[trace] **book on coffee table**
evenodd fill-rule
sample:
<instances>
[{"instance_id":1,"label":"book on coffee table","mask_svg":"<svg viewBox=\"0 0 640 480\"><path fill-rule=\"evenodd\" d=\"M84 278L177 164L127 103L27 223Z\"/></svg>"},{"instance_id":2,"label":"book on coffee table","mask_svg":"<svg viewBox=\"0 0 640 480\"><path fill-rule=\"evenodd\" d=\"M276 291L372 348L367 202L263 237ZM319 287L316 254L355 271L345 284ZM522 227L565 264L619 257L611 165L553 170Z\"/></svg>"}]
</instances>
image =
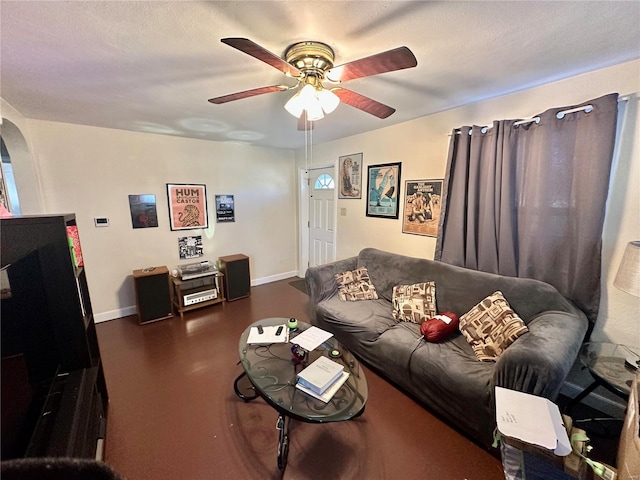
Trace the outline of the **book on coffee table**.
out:
<instances>
[{"instance_id":1,"label":"book on coffee table","mask_svg":"<svg viewBox=\"0 0 640 480\"><path fill-rule=\"evenodd\" d=\"M321 356L312 363L297 374L298 384L318 394L322 395L342 374L344 370L344 366L324 356Z\"/></svg>"},{"instance_id":2,"label":"book on coffee table","mask_svg":"<svg viewBox=\"0 0 640 480\"><path fill-rule=\"evenodd\" d=\"M310 389L303 386L299 383L296 384L296 388L297 388L305 393L314 397L324 402L324 403L328 403L346 381L350 375L347 371L343 371L340 377L336 380L327 388L323 394L319 394Z\"/></svg>"}]
</instances>

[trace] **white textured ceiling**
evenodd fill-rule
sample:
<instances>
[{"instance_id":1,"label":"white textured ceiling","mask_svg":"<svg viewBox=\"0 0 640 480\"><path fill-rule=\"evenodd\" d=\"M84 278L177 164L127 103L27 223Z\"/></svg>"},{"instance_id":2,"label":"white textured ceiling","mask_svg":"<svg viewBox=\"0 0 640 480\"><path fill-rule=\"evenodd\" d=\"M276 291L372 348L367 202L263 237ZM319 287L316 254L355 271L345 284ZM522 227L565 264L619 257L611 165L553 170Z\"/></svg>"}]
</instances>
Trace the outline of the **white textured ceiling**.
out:
<instances>
[{"instance_id":1,"label":"white textured ceiling","mask_svg":"<svg viewBox=\"0 0 640 480\"><path fill-rule=\"evenodd\" d=\"M473 1L419 2L375 1L235 1L231 2L157 1L1 1L0 95L27 118L39 119L221 141L236 141L282 148L298 148L304 145L304 133L296 130L296 120L282 108L293 92L278 92L219 105L206 102L212 97L270 85L296 83L275 69L220 42L223 37L247 37L277 55L283 55L287 45L306 39L327 42L335 51L337 65L404 45L413 51L419 64L414 68L351 81L343 86L398 109L384 121L344 104L315 125L313 143L321 143L395 124L472 102L513 92L640 57L640 1Z\"/></svg>"}]
</instances>

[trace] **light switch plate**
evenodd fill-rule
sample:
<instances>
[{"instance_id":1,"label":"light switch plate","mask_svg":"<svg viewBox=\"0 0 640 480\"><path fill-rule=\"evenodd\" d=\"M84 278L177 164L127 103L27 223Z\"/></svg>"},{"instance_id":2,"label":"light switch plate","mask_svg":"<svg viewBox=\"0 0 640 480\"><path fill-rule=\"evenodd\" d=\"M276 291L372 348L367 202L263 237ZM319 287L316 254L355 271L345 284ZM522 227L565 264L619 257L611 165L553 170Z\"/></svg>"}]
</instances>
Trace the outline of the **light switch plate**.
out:
<instances>
[{"instance_id":1,"label":"light switch plate","mask_svg":"<svg viewBox=\"0 0 640 480\"><path fill-rule=\"evenodd\" d=\"M94 218L94 223L95 227L108 227L109 225L109 219L106 217L98 217Z\"/></svg>"}]
</instances>

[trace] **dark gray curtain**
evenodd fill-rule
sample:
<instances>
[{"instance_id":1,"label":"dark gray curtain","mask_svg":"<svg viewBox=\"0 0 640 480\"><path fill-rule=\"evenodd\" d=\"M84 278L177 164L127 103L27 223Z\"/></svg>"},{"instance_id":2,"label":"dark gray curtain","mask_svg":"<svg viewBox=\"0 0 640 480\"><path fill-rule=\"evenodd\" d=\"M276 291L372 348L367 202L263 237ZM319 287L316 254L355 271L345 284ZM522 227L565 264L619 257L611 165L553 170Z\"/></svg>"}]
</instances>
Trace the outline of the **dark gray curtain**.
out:
<instances>
[{"instance_id":1,"label":"dark gray curtain","mask_svg":"<svg viewBox=\"0 0 640 480\"><path fill-rule=\"evenodd\" d=\"M597 317L600 293L601 241L616 129L617 107L617 94L611 94L577 105L550 109L539 115L539 121L516 125L517 120L496 121L484 134L481 126L464 127L452 132L441 205L442 211L436 248L435 259L451 264L498 274L539 279L551 284L584 311L592 327ZM557 118L557 113L587 105L594 107L591 112L580 111Z\"/></svg>"}]
</instances>

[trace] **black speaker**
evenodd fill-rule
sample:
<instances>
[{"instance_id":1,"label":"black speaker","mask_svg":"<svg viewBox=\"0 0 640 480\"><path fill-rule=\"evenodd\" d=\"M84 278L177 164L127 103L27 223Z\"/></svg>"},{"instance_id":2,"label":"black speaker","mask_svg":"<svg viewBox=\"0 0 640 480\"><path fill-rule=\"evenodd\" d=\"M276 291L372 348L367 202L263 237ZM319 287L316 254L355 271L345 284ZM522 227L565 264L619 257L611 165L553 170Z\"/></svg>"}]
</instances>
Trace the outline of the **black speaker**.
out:
<instances>
[{"instance_id":1,"label":"black speaker","mask_svg":"<svg viewBox=\"0 0 640 480\"><path fill-rule=\"evenodd\" d=\"M134 270L133 274L136 294L137 308L139 323L142 324L165 319L173 316L170 291L169 276L169 272L166 266L160 266L138 270Z\"/></svg>"},{"instance_id":2,"label":"black speaker","mask_svg":"<svg viewBox=\"0 0 640 480\"><path fill-rule=\"evenodd\" d=\"M225 295L227 301L231 301L249 296L250 294L250 281L249 258L242 254L237 254L219 258L219 271L224 274Z\"/></svg>"}]
</instances>

